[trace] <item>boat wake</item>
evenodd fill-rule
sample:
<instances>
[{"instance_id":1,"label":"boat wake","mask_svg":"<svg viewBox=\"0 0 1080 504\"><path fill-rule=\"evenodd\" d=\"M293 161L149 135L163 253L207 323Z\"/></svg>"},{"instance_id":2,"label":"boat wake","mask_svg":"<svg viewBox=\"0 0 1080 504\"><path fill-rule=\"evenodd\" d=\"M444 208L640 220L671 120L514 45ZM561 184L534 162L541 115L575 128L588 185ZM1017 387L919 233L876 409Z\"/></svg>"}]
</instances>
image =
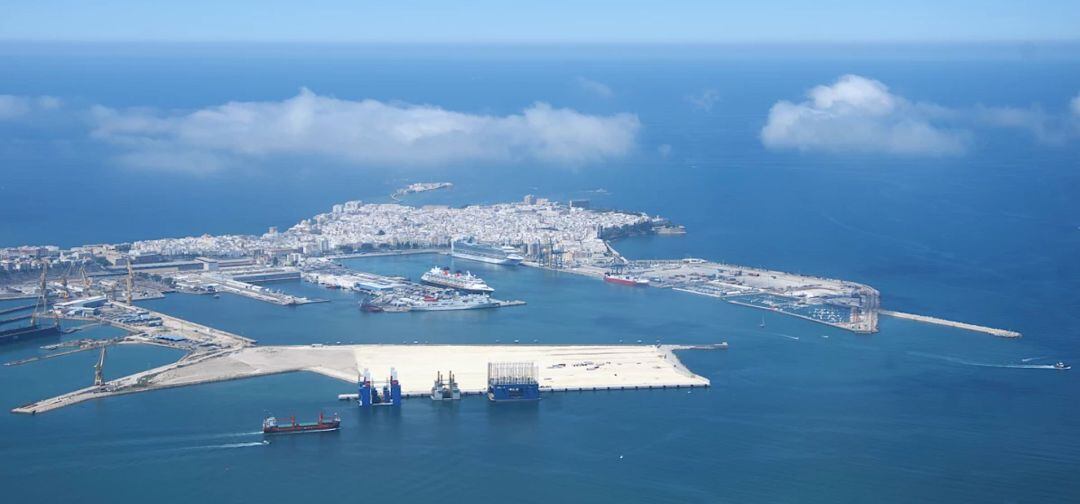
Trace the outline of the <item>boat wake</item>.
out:
<instances>
[{"instance_id":1,"label":"boat wake","mask_svg":"<svg viewBox=\"0 0 1080 504\"><path fill-rule=\"evenodd\" d=\"M213 445L209 445L189 447L180 448L177 450L184 451L209 450L231 449L238 448L243 448L270 445L270 441L266 440L258 441L237 443L233 443Z\"/></svg>"},{"instance_id":2,"label":"boat wake","mask_svg":"<svg viewBox=\"0 0 1080 504\"><path fill-rule=\"evenodd\" d=\"M1026 363L1032 361L1039 360L1047 358L1046 356L1041 356L1039 357L1032 357L1021 359L1021 361Z\"/></svg>"},{"instance_id":3,"label":"boat wake","mask_svg":"<svg viewBox=\"0 0 1080 504\"><path fill-rule=\"evenodd\" d=\"M212 441L221 439L238 438L261 435L262 431L249 431L245 432L240 432L209 434L175 435L171 436L154 436L141 438L137 437L126 439L111 440L102 442L92 442L87 444L92 446L111 447L119 448L128 446L133 447L141 446L164 445L172 445L189 442L208 441Z\"/></svg>"},{"instance_id":4,"label":"boat wake","mask_svg":"<svg viewBox=\"0 0 1080 504\"><path fill-rule=\"evenodd\" d=\"M1015 369L1045 369L1054 370L1058 369L1054 365L1046 364L1003 364L987 363L970 361L954 357L910 351L907 354L963 365L981 367ZM1029 360L1024 360L1021 362L1029 362Z\"/></svg>"}]
</instances>

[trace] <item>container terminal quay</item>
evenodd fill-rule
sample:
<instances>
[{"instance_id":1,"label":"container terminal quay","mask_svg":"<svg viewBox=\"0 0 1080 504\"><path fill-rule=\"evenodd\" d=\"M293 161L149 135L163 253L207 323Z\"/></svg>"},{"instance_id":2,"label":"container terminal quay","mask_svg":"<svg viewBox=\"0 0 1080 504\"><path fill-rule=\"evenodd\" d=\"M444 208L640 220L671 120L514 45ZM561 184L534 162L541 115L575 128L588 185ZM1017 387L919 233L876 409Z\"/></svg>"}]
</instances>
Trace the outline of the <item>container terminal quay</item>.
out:
<instances>
[{"instance_id":1,"label":"container terminal quay","mask_svg":"<svg viewBox=\"0 0 1080 504\"><path fill-rule=\"evenodd\" d=\"M816 322L858 333L876 333L880 314L1010 338L1021 337L1018 332L881 309L879 291L860 283L687 258L676 260L634 260L622 256L611 244L619 238L639 234L679 235L686 230L662 218L631 212L590 209L588 201L574 200L566 204L528 196L518 203L456 207L347 202L283 231L272 228L262 235L212 235L73 247L29 246L0 249L0 299L39 299L37 303L9 307L0 321L0 331L31 337L36 329L14 330L10 327L51 316L119 327L129 335L104 342L82 341L52 345L62 352L39 358L101 348L100 366L105 364L105 348L112 344L151 344L183 349L188 353L175 363L15 409L24 413L41 412L95 397L266 374L305 370L356 382L364 368L383 374L390 366L408 380L404 396L420 393L415 387L444 372L454 372L465 394L484 388L477 376L495 357L528 361L541 370L537 381L544 390L703 386L709 382L683 368L672 352L686 347L660 346L474 346L360 345L256 347L254 340L140 308L133 303L169 294L238 295L283 306L299 306L325 300L296 296L272 287L275 281L306 281L328 288L356 291L362 299L357 309L383 313L514 307L529 300L500 300L497 285L478 293L453 288L458 279L446 278L434 284L355 270L338 262L343 258L436 253L513 267L534 267L587 276L633 288L665 288ZM483 281L461 272L446 272L474 283Z\"/></svg>"}]
</instances>

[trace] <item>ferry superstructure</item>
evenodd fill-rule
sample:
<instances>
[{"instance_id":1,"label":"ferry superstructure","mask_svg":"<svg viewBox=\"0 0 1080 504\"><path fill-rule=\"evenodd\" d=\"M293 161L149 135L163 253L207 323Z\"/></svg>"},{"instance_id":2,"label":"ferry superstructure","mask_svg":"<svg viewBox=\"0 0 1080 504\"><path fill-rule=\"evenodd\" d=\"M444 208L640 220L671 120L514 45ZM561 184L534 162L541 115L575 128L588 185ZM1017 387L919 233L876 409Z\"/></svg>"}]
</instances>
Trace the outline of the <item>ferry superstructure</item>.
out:
<instances>
[{"instance_id":1,"label":"ferry superstructure","mask_svg":"<svg viewBox=\"0 0 1080 504\"><path fill-rule=\"evenodd\" d=\"M494 289L487 285L484 280L468 272L452 272L447 268L434 267L421 276L421 280L425 283L441 287L445 287L468 292L485 294L494 292Z\"/></svg>"},{"instance_id":2,"label":"ferry superstructure","mask_svg":"<svg viewBox=\"0 0 1080 504\"><path fill-rule=\"evenodd\" d=\"M492 299L487 294L465 294L465 295L446 298L427 297L421 300L412 302L408 307L408 311L450 311L495 308L500 306L499 302Z\"/></svg>"}]
</instances>

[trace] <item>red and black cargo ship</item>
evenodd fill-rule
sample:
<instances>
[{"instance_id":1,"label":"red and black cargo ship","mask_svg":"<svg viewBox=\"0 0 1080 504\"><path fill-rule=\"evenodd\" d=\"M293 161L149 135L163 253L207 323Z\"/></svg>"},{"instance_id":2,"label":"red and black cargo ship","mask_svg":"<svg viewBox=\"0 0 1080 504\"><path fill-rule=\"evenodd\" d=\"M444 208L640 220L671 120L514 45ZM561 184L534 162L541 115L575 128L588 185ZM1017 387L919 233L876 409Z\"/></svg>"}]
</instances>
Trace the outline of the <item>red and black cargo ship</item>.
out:
<instances>
[{"instance_id":1,"label":"red and black cargo ship","mask_svg":"<svg viewBox=\"0 0 1080 504\"><path fill-rule=\"evenodd\" d=\"M263 434L283 434L313 432L325 432L338 430L340 426L340 417L336 414L327 420L321 412L316 423L300 423L296 422L295 417L288 418L288 423L280 423L276 417L269 417L264 420L263 425Z\"/></svg>"}]
</instances>

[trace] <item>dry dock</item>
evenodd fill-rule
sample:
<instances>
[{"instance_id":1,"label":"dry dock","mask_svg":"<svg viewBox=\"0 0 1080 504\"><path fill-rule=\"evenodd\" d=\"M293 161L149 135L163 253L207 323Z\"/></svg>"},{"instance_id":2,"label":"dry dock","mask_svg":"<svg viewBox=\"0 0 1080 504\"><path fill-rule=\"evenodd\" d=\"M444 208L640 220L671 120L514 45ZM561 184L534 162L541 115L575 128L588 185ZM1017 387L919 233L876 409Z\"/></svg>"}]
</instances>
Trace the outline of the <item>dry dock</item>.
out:
<instances>
[{"instance_id":1,"label":"dry dock","mask_svg":"<svg viewBox=\"0 0 1080 504\"><path fill-rule=\"evenodd\" d=\"M16 408L13 413L36 414L98 398L166 388L300 371L314 372L344 381L343 391L353 391L359 370L368 368L377 381L386 379L392 366L397 370L404 396L428 395L435 373L453 371L463 393L479 393L486 389L487 363L497 361L532 361L538 365L540 384L543 389L554 391L697 387L709 387L709 380L692 372L682 365L673 351L693 349L689 346L619 345L614 346L486 345L357 345L249 347L200 356L107 382L101 387L91 387Z\"/></svg>"},{"instance_id":2,"label":"dry dock","mask_svg":"<svg viewBox=\"0 0 1080 504\"><path fill-rule=\"evenodd\" d=\"M972 331L985 333L1000 337L1009 338L1018 338L1023 335L1019 332L953 321L927 316L906 313L886 310L879 310L879 314L898 318L912 320L920 322L946 326Z\"/></svg>"}]
</instances>

